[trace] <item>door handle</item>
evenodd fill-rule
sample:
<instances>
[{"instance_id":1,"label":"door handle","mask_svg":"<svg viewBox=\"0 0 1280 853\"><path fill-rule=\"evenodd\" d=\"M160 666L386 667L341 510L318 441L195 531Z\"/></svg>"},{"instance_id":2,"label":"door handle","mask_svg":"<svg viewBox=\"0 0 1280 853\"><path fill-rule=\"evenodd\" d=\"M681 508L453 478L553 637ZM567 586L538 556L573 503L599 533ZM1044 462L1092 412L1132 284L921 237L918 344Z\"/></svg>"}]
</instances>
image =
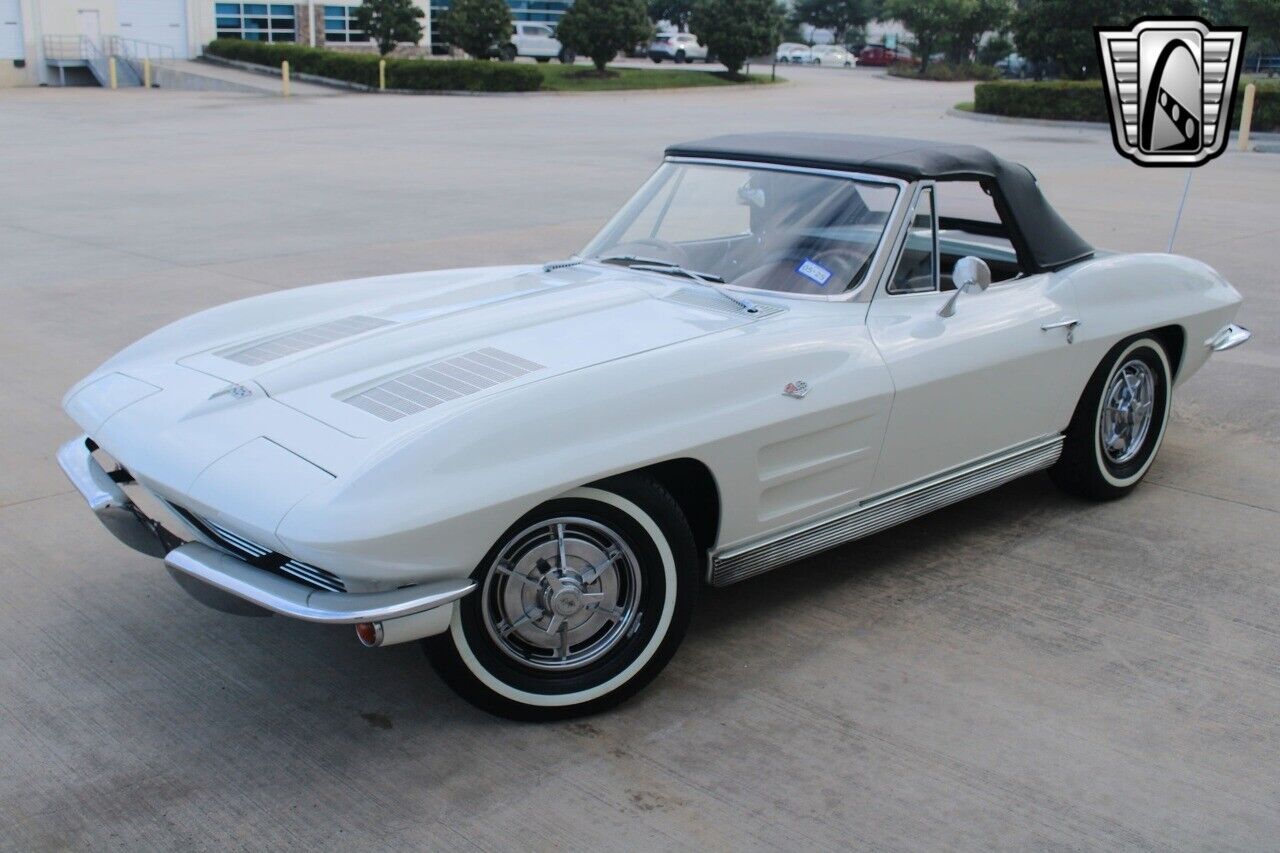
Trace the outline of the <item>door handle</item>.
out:
<instances>
[{"instance_id":1,"label":"door handle","mask_svg":"<svg viewBox=\"0 0 1280 853\"><path fill-rule=\"evenodd\" d=\"M1080 324L1080 320L1072 318L1068 318L1063 320L1042 324L1040 328L1043 331L1048 331L1059 328L1067 328L1066 340L1069 345L1074 342L1074 328Z\"/></svg>"}]
</instances>

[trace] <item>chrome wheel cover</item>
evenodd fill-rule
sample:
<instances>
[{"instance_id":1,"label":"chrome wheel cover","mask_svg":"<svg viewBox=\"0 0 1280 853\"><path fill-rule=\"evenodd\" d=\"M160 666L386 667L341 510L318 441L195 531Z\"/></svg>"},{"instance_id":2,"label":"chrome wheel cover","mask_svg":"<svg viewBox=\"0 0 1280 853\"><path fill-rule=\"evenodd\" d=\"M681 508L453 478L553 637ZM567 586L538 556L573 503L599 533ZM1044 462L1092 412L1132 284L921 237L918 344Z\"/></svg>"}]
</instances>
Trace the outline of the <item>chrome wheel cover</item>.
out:
<instances>
[{"instance_id":1,"label":"chrome wheel cover","mask_svg":"<svg viewBox=\"0 0 1280 853\"><path fill-rule=\"evenodd\" d=\"M609 652L631 633L637 620L642 588L640 565L631 549L618 533L597 521L576 517L556 517L527 528L505 542L485 576L481 593L482 618L490 637L501 651L522 664L541 670L562 671L585 666Z\"/></svg>"},{"instance_id":2,"label":"chrome wheel cover","mask_svg":"<svg viewBox=\"0 0 1280 853\"><path fill-rule=\"evenodd\" d=\"M1103 398L1098 427L1100 445L1107 459L1113 464L1122 465L1132 460L1142 449L1149 432L1155 409L1155 378L1150 366L1141 360L1133 359L1125 363L1113 376Z\"/></svg>"}]
</instances>

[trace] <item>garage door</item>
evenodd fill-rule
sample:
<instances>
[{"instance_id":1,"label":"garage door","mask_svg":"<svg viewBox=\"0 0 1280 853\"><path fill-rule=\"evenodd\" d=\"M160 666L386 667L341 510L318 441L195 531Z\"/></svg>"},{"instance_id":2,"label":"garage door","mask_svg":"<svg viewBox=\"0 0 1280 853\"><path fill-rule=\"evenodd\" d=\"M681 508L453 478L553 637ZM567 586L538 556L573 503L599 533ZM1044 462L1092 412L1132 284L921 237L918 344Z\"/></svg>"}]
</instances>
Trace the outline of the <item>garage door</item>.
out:
<instances>
[{"instance_id":1,"label":"garage door","mask_svg":"<svg viewBox=\"0 0 1280 853\"><path fill-rule=\"evenodd\" d=\"M177 58L189 58L186 29L186 0L118 0L119 32L122 37L170 47Z\"/></svg>"},{"instance_id":2,"label":"garage door","mask_svg":"<svg viewBox=\"0 0 1280 853\"><path fill-rule=\"evenodd\" d=\"M0 0L0 60L19 60L24 58L24 48L21 17L20 12L20 0Z\"/></svg>"}]
</instances>

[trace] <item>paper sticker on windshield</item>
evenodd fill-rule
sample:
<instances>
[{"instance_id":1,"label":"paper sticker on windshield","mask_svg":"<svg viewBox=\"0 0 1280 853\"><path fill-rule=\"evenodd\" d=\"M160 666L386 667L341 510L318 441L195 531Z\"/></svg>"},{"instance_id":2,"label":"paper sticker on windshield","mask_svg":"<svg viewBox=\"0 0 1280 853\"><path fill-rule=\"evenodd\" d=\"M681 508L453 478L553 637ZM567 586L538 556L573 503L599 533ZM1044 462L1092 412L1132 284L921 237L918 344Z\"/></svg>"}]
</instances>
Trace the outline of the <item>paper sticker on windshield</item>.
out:
<instances>
[{"instance_id":1,"label":"paper sticker on windshield","mask_svg":"<svg viewBox=\"0 0 1280 853\"><path fill-rule=\"evenodd\" d=\"M805 258L795 270L796 273L809 279L821 287L825 287L827 283L834 273L809 258Z\"/></svg>"}]
</instances>

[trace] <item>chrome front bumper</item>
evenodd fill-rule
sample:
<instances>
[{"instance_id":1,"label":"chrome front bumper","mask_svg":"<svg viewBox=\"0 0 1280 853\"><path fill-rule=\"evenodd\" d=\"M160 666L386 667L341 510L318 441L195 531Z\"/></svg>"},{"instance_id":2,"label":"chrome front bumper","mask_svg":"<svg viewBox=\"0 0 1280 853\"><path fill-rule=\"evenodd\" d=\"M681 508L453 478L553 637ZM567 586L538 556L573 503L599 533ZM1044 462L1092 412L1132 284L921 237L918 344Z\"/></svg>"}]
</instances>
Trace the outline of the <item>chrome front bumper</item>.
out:
<instances>
[{"instance_id":1,"label":"chrome front bumper","mask_svg":"<svg viewBox=\"0 0 1280 853\"><path fill-rule=\"evenodd\" d=\"M269 612L306 621L331 624L375 623L415 615L450 604L474 590L477 584L469 579L444 580L382 592L366 593L343 593L320 590L279 577L230 554L198 542L185 542L142 512L127 496L118 482L92 457L93 444L85 435L64 444L57 453L58 464L106 528L124 544L146 555L163 558L167 568L183 588L203 603L220 610L245 613L219 604L219 593Z\"/></svg>"}]
</instances>

